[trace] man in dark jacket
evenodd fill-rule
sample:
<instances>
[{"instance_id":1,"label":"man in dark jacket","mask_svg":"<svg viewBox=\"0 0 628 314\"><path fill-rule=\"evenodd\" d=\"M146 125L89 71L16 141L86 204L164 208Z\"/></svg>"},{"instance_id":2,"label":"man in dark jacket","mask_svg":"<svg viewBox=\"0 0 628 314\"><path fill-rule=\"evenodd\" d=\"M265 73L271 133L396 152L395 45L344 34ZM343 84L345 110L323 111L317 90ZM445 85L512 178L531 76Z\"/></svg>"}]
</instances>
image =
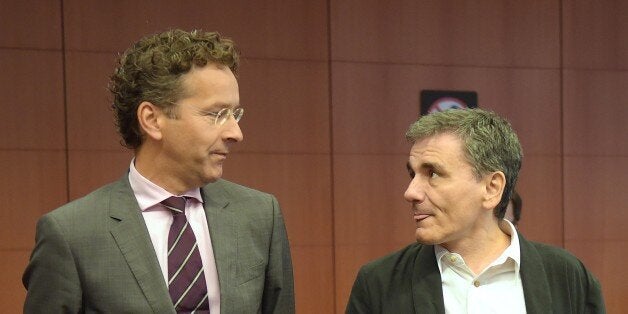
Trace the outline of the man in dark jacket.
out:
<instances>
[{"instance_id":1,"label":"man in dark jacket","mask_svg":"<svg viewBox=\"0 0 628 314\"><path fill-rule=\"evenodd\" d=\"M504 213L516 182L521 165L522 153L518 138L507 121L493 113L478 109L450 110L424 116L409 127L406 137L413 144L407 166L411 179L404 196L412 205L411 214L416 224L415 236L418 242L390 255L365 265L358 273L347 307L348 313L604 313L605 309L599 283L577 258L561 249L525 240L511 223L504 219Z\"/></svg>"}]
</instances>

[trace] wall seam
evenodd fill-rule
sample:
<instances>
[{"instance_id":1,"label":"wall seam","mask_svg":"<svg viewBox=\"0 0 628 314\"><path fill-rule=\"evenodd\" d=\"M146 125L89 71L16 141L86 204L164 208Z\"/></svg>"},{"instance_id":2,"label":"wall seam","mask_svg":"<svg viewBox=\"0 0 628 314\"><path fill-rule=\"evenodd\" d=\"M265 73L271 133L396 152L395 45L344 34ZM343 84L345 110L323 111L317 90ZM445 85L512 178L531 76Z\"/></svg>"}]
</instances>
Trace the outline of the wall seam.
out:
<instances>
[{"instance_id":1,"label":"wall seam","mask_svg":"<svg viewBox=\"0 0 628 314\"><path fill-rule=\"evenodd\" d=\"M62 64L62 77L63 99L64 121L64 132L65 154L65 164L66 186L66 202L70 202L70 172L69 149L69 136L68 119L67 74L67 59L65 37L66 37L65 30L65 23L64 0L60 0L61 28L61 42Z\"/></svg>"},{"instance_id":2,"label":"wall seam","mask_svg":"<svg viewBox=\"0 0 628 314\"><path fill-rule=\"evenodd\" d=\"M564 33L563 24L563 0L559 0L559 9L558 25L559 35L558 33L559 41L559 110L560 114L559 118L560 146L560 151L561 187L562 192L561 209L561 242L563 249L566 246L565 241L565 200L566 196L565 187L565 171L564 124L564 54L563 31Z\"/></svg>"},{"instance_id":3,"label":"wall seam","mask_svg":"<svg viewBox=\"0 0 628 314\"><path fill-rule=\"evenodd\" d=\"M330 176L330 188L331 210L331 252L332 274L333 281L332 292L332 299L333 313L337 313L337 292L336 259L336 238L335 231L336 227L335 220L335 210L334 159L334 137L333 102L333 91L332 72L333 68L332 63L332 37L331 14L331 0L327 0L327 54L328 76L328 100L329 128Z\"/></svg>"}]
</instances>

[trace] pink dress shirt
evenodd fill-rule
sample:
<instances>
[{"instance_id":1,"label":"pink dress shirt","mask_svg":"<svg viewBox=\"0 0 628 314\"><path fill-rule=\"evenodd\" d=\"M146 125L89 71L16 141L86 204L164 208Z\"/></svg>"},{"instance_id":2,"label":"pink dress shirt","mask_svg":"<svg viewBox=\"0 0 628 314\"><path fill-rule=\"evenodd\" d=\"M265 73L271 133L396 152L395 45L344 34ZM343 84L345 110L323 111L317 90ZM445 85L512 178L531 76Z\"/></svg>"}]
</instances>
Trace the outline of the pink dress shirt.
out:
<instances>
[{"instance_id":1,"label":"pink dress shirt","mask_svg":"<svg viewBox=\"0 0 628 314\"><path fill-rule=\"evenodd\" d=\"M165 282L167 283L168 270L167 247L169 230L173 220L170 210L159 203L173 195L150 181L141 175L134 166L134 160L132 160L129 173L129 181L143 215ZM199 187L177 196L185 196L189 198L186 204L186 217L196 237L203 265L205 278L207 284L210 313L220 313L220 290L218 276L207 221Z\"/></svg>"}]
</instances>

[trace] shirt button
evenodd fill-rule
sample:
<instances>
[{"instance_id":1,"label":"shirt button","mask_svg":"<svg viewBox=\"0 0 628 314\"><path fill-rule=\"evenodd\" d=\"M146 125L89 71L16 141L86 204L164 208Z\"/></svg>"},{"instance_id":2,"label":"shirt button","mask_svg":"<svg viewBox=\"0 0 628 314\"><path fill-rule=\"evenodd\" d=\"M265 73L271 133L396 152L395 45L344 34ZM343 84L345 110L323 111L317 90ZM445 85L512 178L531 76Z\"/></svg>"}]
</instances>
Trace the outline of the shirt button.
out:
<instances>
[{"instance_id":1,"label":"shirt button","mask_svg":"<svg viewBox=\"0 0 628 314\"><path fill-rule=\"evenodd\" d=\"M450 262L452 263L456 263L457 261L457 257L455 255L451 255L450 258Z\"/></svg>"},{"instance_id":2,"label":"shirt button","mask_svg":"<svg viewBox=\"0 0 628 314\"><path fill-rule=\"evenodd\" d=\"M480 284L479 280L475 280L473 283L473 284L475 287L479 287L480 285Z\"/></svg>"}]
</instances>

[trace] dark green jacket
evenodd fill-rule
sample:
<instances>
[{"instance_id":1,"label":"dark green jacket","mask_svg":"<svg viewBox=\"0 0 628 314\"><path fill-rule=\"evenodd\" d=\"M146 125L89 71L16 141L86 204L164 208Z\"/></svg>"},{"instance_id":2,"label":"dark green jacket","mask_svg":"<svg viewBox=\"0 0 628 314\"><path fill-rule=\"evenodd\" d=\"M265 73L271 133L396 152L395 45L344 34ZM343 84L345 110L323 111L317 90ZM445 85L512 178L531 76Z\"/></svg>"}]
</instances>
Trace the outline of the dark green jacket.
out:
<instances>
[{"instance_id":1,"label":"dark green jacket","mask_svg":"<svg viewBox=\"0 0 628 314\"><path fill-rule=\"evenodd\" d=\"M445 313L441 279L434 252L434 247L430 245L412 244L402 250L369 263L360 269L353 287L346 310L348 314L365 313L387 313L394 314L417 313ZM605 313L605 307L599 283L578 259L563 249L528 241L519 235L521 251L521 263L520 272L524 293L527 313Z\"/></svg>"}]
</instances>

